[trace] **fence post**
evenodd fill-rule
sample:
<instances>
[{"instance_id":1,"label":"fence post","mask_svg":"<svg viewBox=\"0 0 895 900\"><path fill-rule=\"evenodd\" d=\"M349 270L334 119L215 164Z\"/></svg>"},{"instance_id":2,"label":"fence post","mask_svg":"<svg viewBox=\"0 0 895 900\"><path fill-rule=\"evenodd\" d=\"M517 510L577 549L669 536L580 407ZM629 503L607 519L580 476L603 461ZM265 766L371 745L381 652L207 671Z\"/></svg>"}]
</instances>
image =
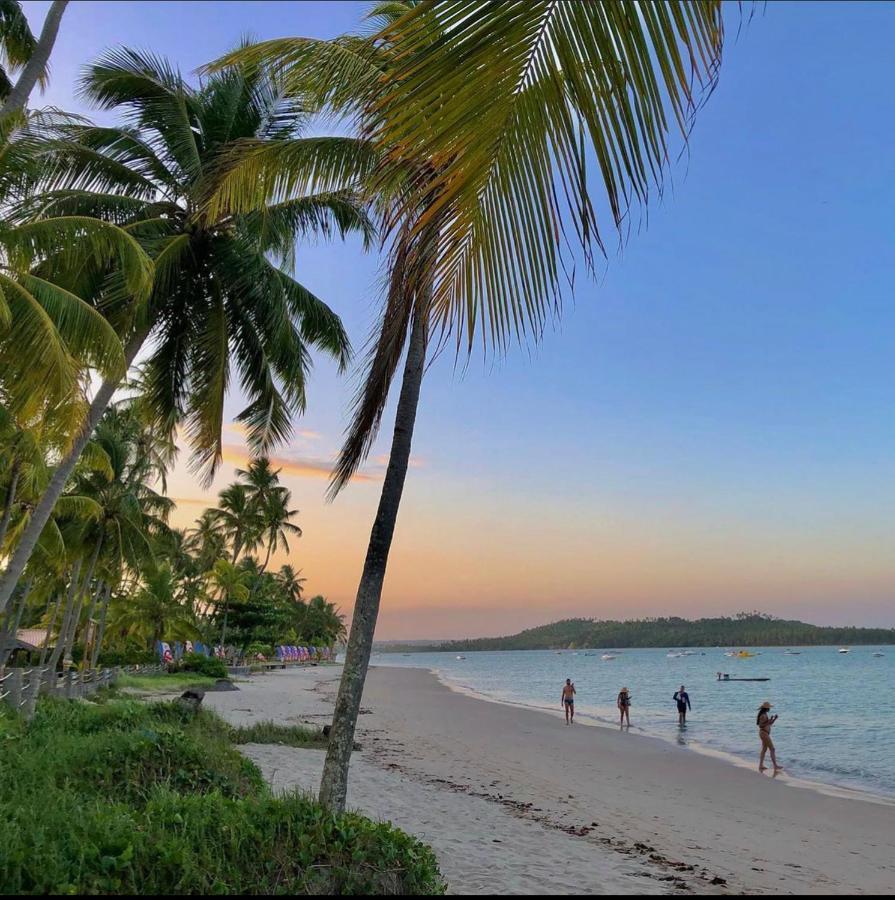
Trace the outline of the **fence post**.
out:
<instances>
[{"instance_id":1,"label":"fence post","mask_svg":"<svg viewBox=\"0 0 895 900\"><path fill-rule=\"evenodd\" d=\"M9 676L6 680L5 686L8 693L6 699L11 708L16 711L20 708L22 695L23 671L21 668L14 668L9 671Z\"/></svg>"},{"instance_id":2,"label":"fence post","mask_svg":"<svg viewBox=\"0 0 895 900\"><path fill-rule=\"evenodd\" d=\"M29 721L33 718L40 692L42 686L46 677L46 668L32 668L31 678L28 685L27 700L25 711L25 717Z\"/></svg>"}]
</instances>

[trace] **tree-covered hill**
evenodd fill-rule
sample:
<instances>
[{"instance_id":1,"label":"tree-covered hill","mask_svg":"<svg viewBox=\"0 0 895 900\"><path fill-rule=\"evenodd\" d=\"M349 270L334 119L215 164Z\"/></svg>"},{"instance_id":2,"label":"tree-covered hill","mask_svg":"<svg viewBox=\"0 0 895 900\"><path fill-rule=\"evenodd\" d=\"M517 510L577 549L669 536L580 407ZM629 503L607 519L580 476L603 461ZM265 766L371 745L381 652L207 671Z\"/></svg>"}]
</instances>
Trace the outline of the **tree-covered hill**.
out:
<instances>
[{"instance_id":1,"label":"tree-covered hill","mask_svg":"<svg viewBox=\"0 0 895 900\"><path fill-rule=\"evenodd\" d=\"M765 646L895 644L895 629L844 627L823 627L796 621L778 619L766 614L754 612L725 617L690 620L676 617L618 621L600 621L592 619L570 619L526 630L513 636L452 641L422 648L416 645L413 650L514 650L537 649L731 646L736 647ZM407 648L389 647L394 650Z\"/></svg>"}]
</instances>

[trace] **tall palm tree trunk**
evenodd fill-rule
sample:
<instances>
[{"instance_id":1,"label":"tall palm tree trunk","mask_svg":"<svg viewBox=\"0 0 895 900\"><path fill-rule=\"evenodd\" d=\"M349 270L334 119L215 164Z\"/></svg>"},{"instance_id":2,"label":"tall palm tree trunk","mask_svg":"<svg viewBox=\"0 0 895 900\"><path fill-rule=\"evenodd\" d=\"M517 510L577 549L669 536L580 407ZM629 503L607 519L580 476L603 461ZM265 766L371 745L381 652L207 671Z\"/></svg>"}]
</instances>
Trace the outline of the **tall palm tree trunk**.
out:
<instances>
[{"instance_id":1,"label":"tall palm tree trunk","mask_svg":"<svg viewBox=\"0 0 895 900\"><path fill-rule=\"evenodd\" d=\"M83 560L79 559L74 564L70 577L69 588L66 594L63 618L58 637L49 661L49 667L54 671L59 663L67 638L78 589L80 585L80 571Z\"/></svg>"},{"instance_id":2,"label":"tall palm tree trunk","mask_svg":"<svg viewBox=\"0 0 895 900\"><path fill-rule=\"evenodd\" d=\"M82 668L93 668L89 665L88 648L88 643L90 636L90 625L94 618L99 601L105 590L105 584L101 579L97 579L96 587L91 594L91 601L87 613L85 621L84 644L84 655L82 659ZM96 632L94 629L93 636L94 643L96 639Z\"/></svg>"},{"instance_id":3,"label":"tall palm tree trunk","mask_svg":"<svg viewBox=\"0 0 895 900\"><path fill-rule=\"evenodd\" d=\"M21 461L17 456L13 463L7 495L0 524L0 549L2 549L8 528L16 495L17 487L21 472Z\"/></svg>"},{"instance_id":4,"label":"tall palm tree trunk","mask_svg":"<svg viewBox=\"0 0 895 900\"><path fill-rule=\"evenodd\" d=\"M8 95L0 112L0 119L11 113L18 112L25 108L35 84L47 70L49 60L57 35L62 16L69 0L54 0L46 16L39 39L32 54L13 88Z\"/></svg>"},{"instance_id":5,"label":"tall palm tree trunk","mask_svg":"<svg viewBox=\"0 0 895 900\"><path fill-rule=\"evenodd\" d=\"M102 603L102 608L98 630L94 645L90 665L90 669L96 669L106 628L107 616L111 592L111 584L105 584L105 591Z\"/></svg>"},{"instance_id":6,"label":"tall palm tree trunk","mask_svg":"<svg viewBox=\"0 0 895 900\"><path fill-rule=\"evenodd\" d=\"M269 563L272 552L273 547L272 543L268 544L267 552L264 563L261 568L259 574L263 574L266 570ZM0 544L2 544L1 540Z\"/></svg>"},{"instance_id":7,"label":"tall palm tree trunk","mask_svg":"<svg viewBox=\"0 0 895 900\"><path fill-rule=\"evenodd\" d=\"M229 607L229 594L226 594L224 600L224 613L220 643L221 647L223 651L227 627Z\"/></svg>"},{"instance_id":8,"label":"tall palm tree trunk","mask_svg":"<svg viewBox=\"0 0 895 900\"><path fill-rule=\"evenodd\" d=\"M427 306L414 317L397 410L391 452L376 517L372 529L363 571L358 590L341 682L336 702L320 790L320 803L334 811L343 811L346 803L349 765L363 688L368 668L389 553L408 468L413 434L425 364L427 340Z\"/></svg>"},{"instance_id":9,"label":"tall palm tree trunk","mask_svg":"<svg viewBox=\"0 0 895 900\"><path fill-rule=\"evenodd\" d=\"M76 596L74 609L69 630L66 636L63 654L63 666L71 662L73 649L77 636L85 597L89 595L94 572L103 543L103 536L102 532L96 544L86 573Z\"/></svg>"},{"instance_id":10,"label":"tall palm tree trunk","mask_svg":"<svg viewBox=\"0 0 895 900\"><path fill-rule=\"evenodd\" d=\"M15 649L17 641L17 634L30 591L34 580L33 575L26 582L23 588L20 599L12 615L12 620L8 628L4 627L2 634L2 657L0 657L0 669L4 668Z\"/></svg>"},{"instance_id":11,"label":"tall palm tree trunk","mask_svg":"<svg viewBox=\"0 0 895 900\"><path fill-rule=\"evenodd\" d=\"M0 578L0 614L4 610L40 536L78 460L122 379L105 379L93 399L83 426L68 452L56 469L44 493L32 512L31 518L18 543L5 571ZM125 350L125 370L129 369L149 333L149 327L144 327L132 337Z\"/></svg>"},{"instance_id":12,"label":"tall palm tree trunk","mask_svg":"<svg viewBox=\"0 0 895 900\"><path fill-rule=\"evenodd\" d=\"M44 667L46 663L50 645L49 642L57 621L62 601L62 594L58 594L52 616L49 620L46 630L46 634L40 656L40 668ZM52 599L48 602L47 613L49 612L49 607L52 602Z\"/></svg>"}]
</instances>

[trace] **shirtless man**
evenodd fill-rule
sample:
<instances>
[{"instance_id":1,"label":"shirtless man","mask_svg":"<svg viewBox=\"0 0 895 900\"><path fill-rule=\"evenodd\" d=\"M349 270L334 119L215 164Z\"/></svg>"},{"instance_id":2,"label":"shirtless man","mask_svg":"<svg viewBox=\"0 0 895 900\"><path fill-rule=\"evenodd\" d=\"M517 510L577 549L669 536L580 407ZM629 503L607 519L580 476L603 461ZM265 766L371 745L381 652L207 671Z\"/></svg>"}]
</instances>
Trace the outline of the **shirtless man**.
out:
<instances>
[{"instance_id":1,"label":"shirtless man","mask_svg":"<svg viewBox=\"0 0 895 900\"><path fill-rule=\"evenodd\" d=\"M562 690L561 703L565 710L566 724L569 725L573 724L574 718L574 696L576 692L574 685L568 677Z\"/></svg>"}]
</instances>

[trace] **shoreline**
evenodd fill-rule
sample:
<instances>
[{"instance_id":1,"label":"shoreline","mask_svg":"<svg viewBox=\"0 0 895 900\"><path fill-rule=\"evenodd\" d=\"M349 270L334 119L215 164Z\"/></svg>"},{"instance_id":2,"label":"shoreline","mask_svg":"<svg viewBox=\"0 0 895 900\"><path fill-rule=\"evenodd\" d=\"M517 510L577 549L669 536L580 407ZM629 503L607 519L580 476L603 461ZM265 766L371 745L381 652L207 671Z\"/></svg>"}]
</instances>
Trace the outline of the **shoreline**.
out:
<instances>
[{"instance_id":1,"label":"shoreline","mask_svg":"<svg viewBox=\"0 0 895 900\"><path fill-rule=\"evenodd\" d=\"M452 690L422 668L372 667L365 690L357 738L363 749L352 756L348 805L376 819L387 820L431 844L455 893L559 893L832 894L891 893L895 887L895 808L802 789L701 754L681 752L679 747L606 728L566 728L559 719L536 710L474 698ZM207 695L206 703L237 725L264 720L321 725L330 720L339 669L273 672L239 684L240 691ZM247 745L244 749L276 789L316 791L324 753L273 745Z\"/></svg>"},{"instance_id":2,"label":"shoreline","mask_svg":"<svg viewBox=\"0 0 895 900\"><path fill-rule=\"evenodd\" d=\"M872 803L895 808L895 796L866 789L838 784L792 775L785 771L778 778L779 782L795 788L816 791L827 796ZM531 702L501 698L452 681L440 671L429 666L384 666L380 664L381 668L411 669L416 668L432 675L446 688L460 695L485 702L542 713L556 718L557 714L556 708ZM755 772L756 764L733 752L710 747L693 740L686 742L684 749L700 755L720 761L737 768ZM576 722L586 727L619 731L619 725L590 713L576 712ZM670 745L677 744L672 738L648 731L638 725L626 731L629 735Z\"/></svg>"}]
</instances>

